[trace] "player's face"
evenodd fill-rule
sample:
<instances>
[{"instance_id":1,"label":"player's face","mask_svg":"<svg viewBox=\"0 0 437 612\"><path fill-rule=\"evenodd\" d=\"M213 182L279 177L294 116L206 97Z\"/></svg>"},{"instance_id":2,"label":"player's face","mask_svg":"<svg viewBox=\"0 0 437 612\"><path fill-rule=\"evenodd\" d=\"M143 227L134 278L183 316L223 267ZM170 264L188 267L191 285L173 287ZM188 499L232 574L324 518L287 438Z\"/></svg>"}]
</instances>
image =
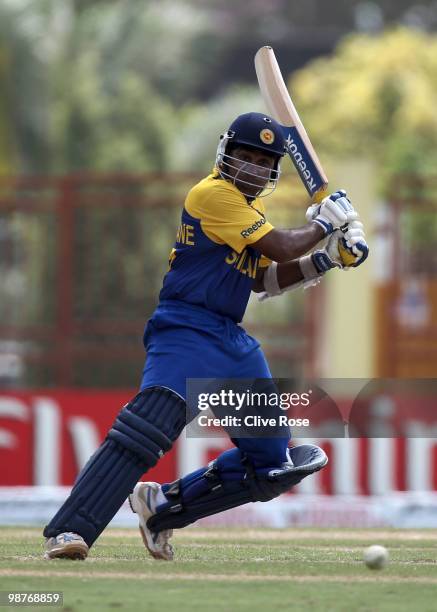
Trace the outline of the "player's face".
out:
<instances>
[{"instance_id":1,"label":"player's face","mask_svg":"<svg viewBox=\"0 0 437 612\"><path fill-rule=\"evenodd\" d=\"M241 147L234 148L231 153L232 161L228 162L229 174L233 179L234 185L247 195L256 197L266 185L271 175L271 171L274 167L276 158L262 151Z\"/></svg>"}]
</instances>

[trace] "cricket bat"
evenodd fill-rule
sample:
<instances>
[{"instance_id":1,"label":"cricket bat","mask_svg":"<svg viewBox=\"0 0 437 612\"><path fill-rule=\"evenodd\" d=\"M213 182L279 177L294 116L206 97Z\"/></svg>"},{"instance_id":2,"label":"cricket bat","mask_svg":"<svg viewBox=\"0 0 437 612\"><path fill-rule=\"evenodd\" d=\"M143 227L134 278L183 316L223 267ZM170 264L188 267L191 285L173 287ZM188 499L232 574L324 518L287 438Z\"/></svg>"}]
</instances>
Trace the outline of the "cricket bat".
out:
<instances>
[{"instance_id":1,"label":"cricket bat","mask_svg":"<svg viewBox=\"0 0 437 612\"><path fill-rule=\"evenodd\" d=\"M270 115L281 124L285 138L287 151L305 187L313 202L320 202L327 194L328 180L312 144L295 108L283 79L280 69L273 50L270 46L264 46L258 50L255 56L255 67L258 81L263 100Z\"/></svg>"}]
</instances>

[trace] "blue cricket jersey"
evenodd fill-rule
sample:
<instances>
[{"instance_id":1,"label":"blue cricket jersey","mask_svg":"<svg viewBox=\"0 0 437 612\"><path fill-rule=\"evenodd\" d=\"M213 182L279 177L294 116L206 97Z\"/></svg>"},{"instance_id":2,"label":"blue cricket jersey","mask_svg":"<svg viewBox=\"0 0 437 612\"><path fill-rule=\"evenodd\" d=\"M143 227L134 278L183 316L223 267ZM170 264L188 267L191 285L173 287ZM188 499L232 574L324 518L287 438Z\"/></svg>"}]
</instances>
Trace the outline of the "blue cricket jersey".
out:
<instances>
[{"instance_id":1,"label":"blue cricket jersey","mask_svg":"<svg viewBox=\"0 0 437 612\"><path fill-rule=\"evenodd\" d=\"M251 246L274 228L265 218L263 201L256 198L250 205L239 190L231 183L221 179L216 169L213 173L194 186L187 195L174 247L171 252L169 260L170 268L165 276L160 294L160 301L177 300L200 307L238 322L242 320L259 266L268 266L271 262Z\"/></svg>"}]
</instances>

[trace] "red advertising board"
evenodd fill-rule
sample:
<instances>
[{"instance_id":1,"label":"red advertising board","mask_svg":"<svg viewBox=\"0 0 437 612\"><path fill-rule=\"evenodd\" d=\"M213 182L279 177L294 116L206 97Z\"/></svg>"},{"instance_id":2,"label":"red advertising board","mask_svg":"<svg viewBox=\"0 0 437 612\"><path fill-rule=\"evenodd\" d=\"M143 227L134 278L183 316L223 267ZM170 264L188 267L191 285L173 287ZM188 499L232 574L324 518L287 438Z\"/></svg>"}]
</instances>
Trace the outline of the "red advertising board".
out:
<instances>
[{"instance_id":1,"label":"red advertising board","mask_svg":"<svg viewBox=\"0 0 437 612\"><path fill-rule=\"evenodd\" d=\"M64 389L54 391L0 392L0 486L57 485L71 485L81 468L103 439L119 410L134 394L133 390L101 391L81 391ZM293 492L316 494L382 494L392 491L437 491L437 438L402 438L348 439L340 438L326 439L321 435L318 439L310 440L301 439L298 443L313 442L320 444L327 452L330 460L328 467L312 477L303 481ZM228 440L220 438L187 438L183 433L174 447L145 478L162 482L168 482L205 464L230 445Z\"/></svg>"},{"instance_id":2,"label":"red advertising board","mask_svg":"<svg viewBox=\"0 0 437 612\"><path fill-rule=\"evenodd\" d=\"M72 485L79 469L105 436L119 410L134 394L133 390L119 391L95 391L58 390L49 392L41 391L4 393L0 394L0 486L30 485L35 484ZM176 478L175 450L173 450L160 461L158 466L148 473L148 477L165 482Z\"/></svg>"}]
</instances>

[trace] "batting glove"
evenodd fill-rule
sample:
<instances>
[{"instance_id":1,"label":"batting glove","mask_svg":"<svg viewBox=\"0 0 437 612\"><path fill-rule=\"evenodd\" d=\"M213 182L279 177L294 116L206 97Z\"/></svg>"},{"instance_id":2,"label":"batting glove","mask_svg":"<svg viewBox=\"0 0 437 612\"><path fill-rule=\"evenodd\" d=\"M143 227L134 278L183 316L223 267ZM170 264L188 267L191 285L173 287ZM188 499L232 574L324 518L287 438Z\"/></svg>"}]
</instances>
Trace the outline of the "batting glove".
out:
<instances>
[{"instance_id":1,"label":"batting glove","mask_svg":"<svg viewBox=\"0 0 437 612\"><path fill-rule=\"evenodd\" d=\"M354 209L344 190L340 190L321 200L321 204L316 204L311 206L307 209L306 216L307 221L312 221L318 223L324 230L326 235L330 235L336 229L343 227L348 223L354 221L358 218L358 214Z\"/></svg>"},{"instance_id":2,"label":"batting glove","mask_svg":"<svg viewBox=\"0 0 437 612\"><path fill-rule=\"evenodd\" d=\"M363 224L360 221L356 220L348 223L347 227L343 229L343 235L346 241L346 245L356 256L360 255L358 244L361 243L365 243L365 236Z\"/></svg>"},{"instance_id":3,"label":"batting glove","mask_svg":"<svg viewBox=\"0 0 437 612\"><path fill-rule=\"evenodd\" d=\"M355 240L352 247L341 230L335 230L329 239L324 249L318 250L312 253L311 257L314 265L320 275L335 267L342 269L347 269L361 265L367 259L369 251L368 246L364 238L364 233L361 228L360 240L355 241L356 237L350 240Z\"/></svg>"}]
</instances>

